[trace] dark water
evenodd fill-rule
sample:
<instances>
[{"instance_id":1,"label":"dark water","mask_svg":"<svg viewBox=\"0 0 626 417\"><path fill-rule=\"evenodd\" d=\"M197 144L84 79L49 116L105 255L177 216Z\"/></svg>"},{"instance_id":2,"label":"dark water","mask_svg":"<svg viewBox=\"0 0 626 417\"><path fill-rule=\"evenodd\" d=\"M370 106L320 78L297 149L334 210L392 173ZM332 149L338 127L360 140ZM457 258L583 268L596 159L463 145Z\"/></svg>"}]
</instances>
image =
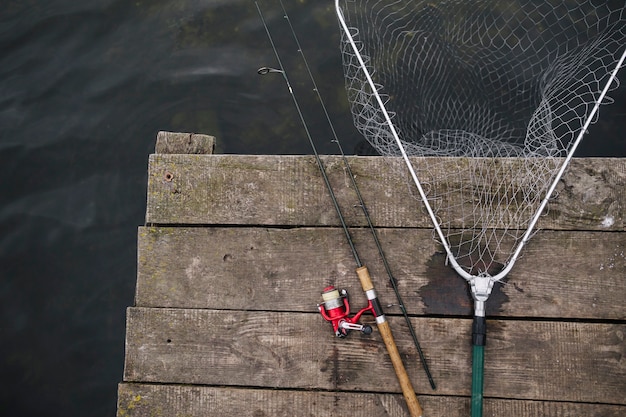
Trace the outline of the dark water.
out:
<instances>
[{"instance_id":1,"label":"dark water","mask_svg":"<svg viewBox=\"0 0 626 417\"><path fill-rule=\"evenodd\" d=\"M153 150L157 130L209 133L217 136L219 153L304 154L310 151L282 79L256 75L258 67L277 65L252 0L216 0L128 1L96 0L0 0L0 161L5 173L0 178L0 372L3 387L0 391L0 414L15 416L114 416L117 384L122 380L126 307L132 305L136 275L136 228L144 222L147 156ZM330 1L284 1L346 150L352 150L361 139L351 124L343 87L338 29ZM319 140L320 153L336 153L321 112L306 83L298 56L277 2L260 2L313 133ZM579 155L626 156L625 140L626 92L623 87L613 94L618 103L604 110Z\"/></svg>"}]
</instances>

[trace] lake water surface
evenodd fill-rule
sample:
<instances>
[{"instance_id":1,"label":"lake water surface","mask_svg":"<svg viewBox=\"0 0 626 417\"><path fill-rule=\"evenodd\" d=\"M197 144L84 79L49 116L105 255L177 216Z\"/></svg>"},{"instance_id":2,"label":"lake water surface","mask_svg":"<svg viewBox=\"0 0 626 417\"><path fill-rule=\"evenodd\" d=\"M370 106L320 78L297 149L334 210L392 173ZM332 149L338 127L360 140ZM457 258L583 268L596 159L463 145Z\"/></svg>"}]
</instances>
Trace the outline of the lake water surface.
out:
<instances>
[{"instance_id":1,"label":"lake water surface","mask_svg":"<svg viewBox=\"0 0 626 417\"><path fill-rule=\"evenodd\" d=\"M117 384L122 380L126 307L132 305L136 278L136 229L144 223L147 161L159 130L205 133L217 136L219 153L286 154L312 153L281 77L257 76L257 68L277 64L252 0L45 0L2 0L0 21L0 161L5 170L0 197L0 372L3 388L0 392L0 414L15 416L114 416ZM353 127L343 85L338 28L331 0L284 1L346 152L356 148L362 139ZM309 86L278 1L259 1L321 153L337 153L322 113ZM578 155L625 156L626 91L623 86L612 94L617 102L603 111Z\"/></svg>"}]
</instances>

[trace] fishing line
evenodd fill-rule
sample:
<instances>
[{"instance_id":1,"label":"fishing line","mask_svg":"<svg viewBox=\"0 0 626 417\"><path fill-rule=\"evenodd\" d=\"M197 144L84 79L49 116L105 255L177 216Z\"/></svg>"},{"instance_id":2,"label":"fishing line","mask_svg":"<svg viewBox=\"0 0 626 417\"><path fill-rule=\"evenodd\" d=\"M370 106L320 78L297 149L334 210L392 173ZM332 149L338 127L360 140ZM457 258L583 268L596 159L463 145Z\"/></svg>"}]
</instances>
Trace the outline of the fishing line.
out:
<instances>
[{"instance_id":1,"label":"fishing line","mask_svg":"<svg viewBox=\"0 0 626 417\"><path fill-rule=\"evenodd\" d=\"M324 165L320 157L309 130L300 107L296 98L289 80L268 28L263 16L260 7L255 0L255 4L257 8L267 35L277 60L280 69L265 67L260 68L256 73L263 75L270 73L280 73L282 76L288 88L290 95L306 134L318 165L320 169L324 182L329 191L333 205L339 216L341 224L358 267L362 267L363 265L354 246L351 236L349 232L340 208L325 170Z\"/></svg>"},{"instance_id":2,"label":"fishing line","mask_svg":"<svg viewBox=\"0 0 626 417\"><path fill-rule=\"evenodd\" d=\"M337 146L344 165L356 194L359 204L359 206L362 210L378 251L386 272L395 294L400 309L402 313L419 356L424 370L426 374L432 389L436 390L436 385L430 371L422 349L419 343L414 327L411 322L399 291L396 278L394 277L372 221L366 205L358 187L347 158L344 152L333 124L323 100L305 55L282 0L279 0L284 16L288 24L294 40L297 46L297 50L301 57L310 80L313 86L313 90L317 96L324 114L333 136L333 141Z\"/></svg>"},{"instance_id":3,"label":"fishing line","mask_svg":"<svg viewBox=\"0 0 626 417\"><path fill-rule=\"evenodd\" d=\"M380 333L386 347L397 377L410 413L412 417L422 417L422 411L396 345L395 341L370 277L368 269L363 264L354 245L349 231L320 157L306 123L292 87L260 8L259 4L255 0L255 4L273 51L276 57L279 68L262 67L257 71L261 76L270 73L280 73L283 77L312 149L314 156L335 209L339 218L345 235L357 265L356 272L362 287L368 299L368 306L361 311L369 311L374 315Z\"/></svg>"}]
</instances>

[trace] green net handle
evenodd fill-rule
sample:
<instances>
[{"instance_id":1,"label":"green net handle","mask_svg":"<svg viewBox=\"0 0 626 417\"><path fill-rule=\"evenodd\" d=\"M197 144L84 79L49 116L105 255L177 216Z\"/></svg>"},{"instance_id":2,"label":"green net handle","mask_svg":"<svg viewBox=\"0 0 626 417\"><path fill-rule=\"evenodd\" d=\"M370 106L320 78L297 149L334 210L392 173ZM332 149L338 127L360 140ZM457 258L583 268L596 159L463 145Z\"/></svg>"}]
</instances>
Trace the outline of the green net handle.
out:
<instances>
[{"instance_id":1,"label":"green net handle","mask_svg":"<svg viewBox=\"0 0 626 417\"><path fill-rule=\"evenodd\" d=\"M472 334L472 343L473 347L472 354L472 384L471 407L471 417L482 417L483 413L483 397L484 363L484 349L486 342L486 320L484 316L474 316Z\"/></svg>"},{"instance_id":2,"label":"green net handle","mask_svg":"<svg viewBox=\"0 0 626 417\"><path fill-rule=\"evenodd\" d=\"M473 345L472 364L472 385L471 408L471 417L482 417L483 403L483 388L484 354L484 346Z\"/></svg>"}]
</instances>

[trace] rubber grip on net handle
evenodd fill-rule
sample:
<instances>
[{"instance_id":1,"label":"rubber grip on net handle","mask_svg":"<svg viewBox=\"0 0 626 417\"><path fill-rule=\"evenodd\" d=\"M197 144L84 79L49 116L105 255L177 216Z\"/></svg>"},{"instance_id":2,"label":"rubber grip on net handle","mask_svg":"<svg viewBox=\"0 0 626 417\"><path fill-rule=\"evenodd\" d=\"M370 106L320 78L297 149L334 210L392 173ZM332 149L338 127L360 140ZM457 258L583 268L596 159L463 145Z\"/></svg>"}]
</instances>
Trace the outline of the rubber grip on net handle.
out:
<instances>
[{"instance_id":1,"label":"rubber grip on net handle","mask_svg":"<svg viewBox=\"0 0 626 417\"><path fill-rule=\"evenodd\" d=\"M355 269L363 290L372 304L375 317L376 317L377 327L385 344L388 353L392 362L394 369L402 390L411 417L422 417L423 412L416 395L401 358L390 327L383 312L375 292L368 269L364 266Z\"/></svg>"}]
</instances>

